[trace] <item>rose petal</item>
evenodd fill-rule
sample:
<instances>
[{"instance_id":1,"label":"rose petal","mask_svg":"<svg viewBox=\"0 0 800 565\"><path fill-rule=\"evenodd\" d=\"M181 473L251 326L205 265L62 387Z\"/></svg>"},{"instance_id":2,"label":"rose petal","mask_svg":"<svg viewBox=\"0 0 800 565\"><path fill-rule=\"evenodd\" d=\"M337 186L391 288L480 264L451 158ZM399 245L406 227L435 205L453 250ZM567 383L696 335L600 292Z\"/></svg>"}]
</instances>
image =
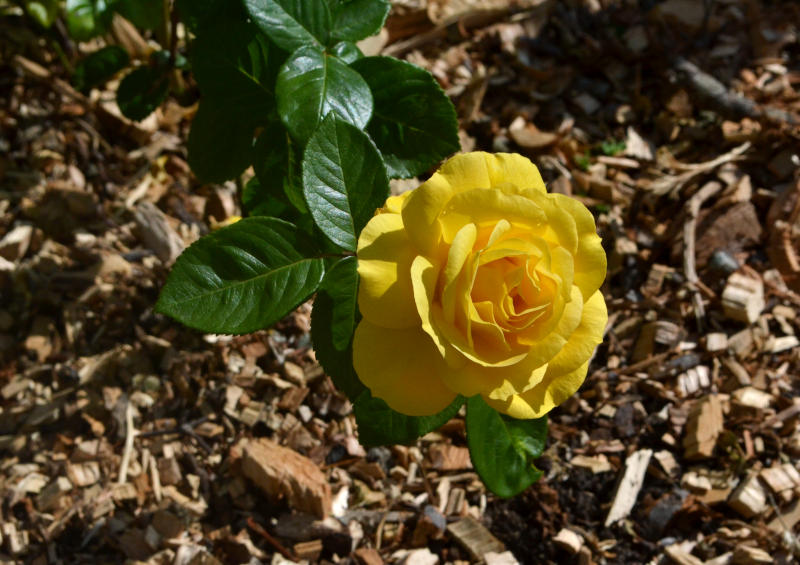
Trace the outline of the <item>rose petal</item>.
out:
<instances>
[{"instance_id":1,"label":"rose petal","mask_svg":"<svg viewBox=\"0 0 800 565\"><path fill-rule=\"evenodd\" d=\"M557 202L559 207L567 211L575 221L578 238L578 245L574 257L574 266L575 271L574 282L580 289L585 299L593 295L605 279L607 266L607 258L602 246L602 239L597 235L594 219L591 213L584 205L577 201L561 194L552 194L551 197Z\"/></svg>"},{"instance_id":2,"label":"rose petal","mask_svg":"<svg viewBox=\"0 0 800 565\"><path fill-rule=\"evenodd\" d=\"M587 361L592 355L597 345L603 341L603 335L608 318L605 301L601 292L597 291L584 303L581 323L571 335L563 348L549 363L549 372L554 375L563 374L572 371Z\"/></svg>"},{"instance_id":3,"label":"rose petal","mask_svg":"<svg viewBox=\"0 0 800 565\"><path fill-rule=\"evenodd\" d=\"M436 414L449 405L457 395L445 385L441 377L448 368L428 335L416 328L400 330L383 328L362 319L356 330L353 343L353 355L354 367L360 379L371 391L373 395L384 400L391 408L406 415L421 416Z\"/></svg>"},{"instance_id":4,"label":"rose petal","mask_svg":"<svg viewBox=\"0 0 800 565\"><path fill-rule=\"evenodd\" d=\"M483 229L495 225L500 219L504 219L514 226L522 226L533 235L543 230L548 217L534 200L517 194L509 194L497 189L487 188L479 188L454 194L444 208L440 217L442 236L446 242L452 241L459 228L467 223L474 223Z\"/></svg>"},{"instance_id":5,"label":"rose petal","mask_svg":"<svg viewBox=\"0 0 800 565\"><path fill-rule=\"evenodd\" d=\"M556 377L546 374L541 383L524 393L511 396L504 400L496 400L484 395L484 400L493 408L512 417L520 419L530 419L542 417L555 407L563 402L576 392L585 379L589 363L588 359L584 364L573 371Z\"/></svg>"},{"instance_id":6,"label":"rose petal","mask_svg":"<svg viewBox=\"0 0 800 565\"><path fill-rule=\"evenodd\" d=\"M403 216L411 240L421 252L428 254L432 253L441 234L437 219L452 196L458 193L479 188L498 188L502 185L511 185L512 192L546 193L545 186L537 167L527 159L517 154L492 154L481 152L474 152L454 156L443 164L440 169L410 195L403 208ZM501 214L497 219L505 217Z\"/></svg>"},{"instance_id":7,"label":"rose petal","mask_svg":"<svg viewBox=\"0 0 800 565\"><path fill-rule=\"evenodd\" d=\"M384 327L397 329L418 326L419 318L413 298L413 290L411 282L410 267L415 255L404 229L401 216L397 214L383 213L373 217L361 232L358 244L358 271L360 278L358 296L359 308L363 317L373 323Z\"/></svg>"}]
</instances>

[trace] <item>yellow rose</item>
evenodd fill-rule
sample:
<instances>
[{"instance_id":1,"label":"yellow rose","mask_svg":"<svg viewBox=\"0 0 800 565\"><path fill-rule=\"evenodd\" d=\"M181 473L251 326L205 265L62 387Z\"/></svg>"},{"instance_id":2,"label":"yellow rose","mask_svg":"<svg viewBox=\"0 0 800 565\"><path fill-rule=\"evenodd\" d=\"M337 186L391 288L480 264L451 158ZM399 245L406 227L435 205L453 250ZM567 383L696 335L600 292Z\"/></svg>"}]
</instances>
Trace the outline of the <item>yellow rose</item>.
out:
<instances>
[{"instance_id":1,"label":"yellow rose","mask_svg":"<svg viewBox=\"0 0 800 565\"><path fill-rule=\"evenodd\" d=\"M560 194L548 194L537 167L518 154L491 154L476 152L453 157L419 188L388 200L362 231L358 242L359 306L363 318L354 333L353 364L359 377L372 393L398 412L414 416L431 415L445 408L459 394L469 397L478 394L493 408L516 418L539 418L573 394L584 381L591 355L601 340L608 316L600 287L606 275L606 257L591 214L581 203Z\"/></svg>"}]
</instances>

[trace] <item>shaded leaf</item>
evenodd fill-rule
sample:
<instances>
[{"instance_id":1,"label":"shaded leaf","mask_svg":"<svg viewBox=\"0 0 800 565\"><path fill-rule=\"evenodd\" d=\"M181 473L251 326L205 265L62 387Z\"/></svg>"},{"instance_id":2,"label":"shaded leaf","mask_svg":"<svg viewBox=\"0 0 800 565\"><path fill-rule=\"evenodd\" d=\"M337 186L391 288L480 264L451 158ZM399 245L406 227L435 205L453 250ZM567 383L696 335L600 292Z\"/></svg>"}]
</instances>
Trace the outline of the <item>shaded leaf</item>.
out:
<instances>
[{"instance_id":1,"label":"shaded leaf","mask_svg":"<svg viewBox=\"0 0 800 565\"><path fill-rule=\"evenodd\" d=\"M315 355L338 389L340 389L352 402L367 390L358 378L353 367L352 356L352 337L359 315L355 305L358 284L357 261L354 256L339 260L327 273L315 297L312 313L311 334Z\"/></svg>"},{"instance_id":2,"label":"shaded leaf","mask_svg":"<svg viewBox=\"0 0 800 565\"><path fill-rule=\"evenodd\" d=\"M133 120L142 120L152 113L165 99L169 91L168 77L163 71L150 67L140 67L127 74L121 81L117 91L117 102L121 112L127 117Z\"/></svg>"},{"instance_id":3,"label":"shaded leaf","mask_svg":"<svg viewBox=\"0 0 800 565\"><path fill-rule=\"evenodd\" d=\"M366 129L382 153L391 178L407 178L421 174L435 164L459 149L458 129L455 108L429 72L412 64L388 57L363 57L351 65L368 83L374 98L373 116Z\"/></svg>"},{"instance_id":4,"label":"shaded leaf","mask_svg":"<svg viewBox=\"0 0 800 565\"><path fill-rule=\"evenodd\" d=\"M383 400L371 396L370 391L366 391L355 401L353 410L358 424L358 434L360 443L366 447L397 444L408 445L414 443L419 437L436 429L445 423L456 414L464 402L464 398L459 396L446 408L441 412L432 416L418 417L404 415L391 409Z\"/></svg>"},{"instance_id":5,"label":"shaded leaf","mask_svg":"<svg viewBox=\"0 0 800 565\"><path fill-rule=\"evenodd\" d=\"M251 163L254 125L245 119L236 119L227 106L209 100L202 101L193 120L187 143L188 155L188 162L196 176L206 182L222 182L240 175Z\"/></svg>"},{"instance_id":6,"label":"shaded leaf","mask_svg":"<svg viewBox=\"0 0 800 565\"><path fill-rule=\"evenodd\" d=\"M274 198L285 200L299 212L307 215L308 209L303 196L300 164L296 158L294 145L282 124L278 122L271 122L259 136L254 147L253 164L254 170L262 185Z\"/></svg>"},{"instance_id":7,"label":"shaded leaf","mask_svg":"<svg viewBox=\"0 0 800 565\"><path fill-rule=\"evenodd\" d=\"M542 476L542 472L535 467L533 460L541 456L546 444L547 430L547 417L531 420L514 419L501 414L486 404L480 395L468 398L466 424L468 445L472 462L486 486L498 496L511 497L524 490Z\"/></svg>"},{"instance_id":8,"label":"shaded leaf","mask_svg":"<svg viewBox=\"0 0 800 565\"><path fill-rule=\"evenodd\" d=\"M130 58L127 52L119 46L109 45L90 54L79 62L76 66L72 78L72 82L76 89L84 93L96 86L103 84L130 63Z\"/></svg>"}]
</instances>

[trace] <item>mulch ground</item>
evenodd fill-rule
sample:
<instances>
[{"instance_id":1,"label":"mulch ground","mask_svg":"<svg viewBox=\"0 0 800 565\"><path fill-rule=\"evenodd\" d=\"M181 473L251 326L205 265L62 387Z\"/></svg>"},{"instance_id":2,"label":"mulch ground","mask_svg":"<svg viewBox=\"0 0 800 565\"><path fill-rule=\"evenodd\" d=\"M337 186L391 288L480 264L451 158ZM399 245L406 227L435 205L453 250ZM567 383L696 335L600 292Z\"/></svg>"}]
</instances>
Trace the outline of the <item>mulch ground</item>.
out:
<instances>
[{"instance_id":1,"label":"mulch ground","mask_svg":"<svg viewBox=\"0 0 800 565\"><path fill-rule=\"evenodd\" d=\"M185 140L195 109L170 101L141 124L123 119L114 102L114 85L85 97L74 91L52 41L69 57L81 49L60 36L45 40L18 16L0 18L0 560L11 563L359 563L627 563L727 564L790 563L800 555L800 316L800 77L799 4L751 0L637 2L528 0L517 3L397 1L384 34L367 49L408 59L431 70L459 109L464 150L516 151L538 164L550 190L572 195L593 209L609 257L607 334L579 394L552 412L548 448L538 464L546 476L520 496L506 501L488 494L470 465L461 415L409 447L361 448L350 406L316 362L309 336L309 303L271 329L240 337L201 335L152 312L158 293L178 252L238 210L236 185L199 185L186 164Z\"/></svg>"}]
</instances>

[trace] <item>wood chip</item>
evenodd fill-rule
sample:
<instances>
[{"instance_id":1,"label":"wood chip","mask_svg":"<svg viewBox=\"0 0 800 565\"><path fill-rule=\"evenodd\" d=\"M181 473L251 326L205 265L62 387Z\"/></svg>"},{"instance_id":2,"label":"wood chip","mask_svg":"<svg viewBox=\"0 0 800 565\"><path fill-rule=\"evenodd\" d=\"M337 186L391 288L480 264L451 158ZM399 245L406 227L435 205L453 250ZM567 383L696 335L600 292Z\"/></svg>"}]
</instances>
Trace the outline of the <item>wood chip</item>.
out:
<instances>
[{"instance_id":1,"label":"wood chip","mask_svg":"<svg viewBox=\"0 0 800 565\"><path fill-rule=\"evenodd\" d=\"M449 525L447 530L453 537L458 542L467 550L472 558L476 560L482 560L487 552L501 553L505 551L505 547L503 543L494 536L485 526L475 519L469 516Z\"/></svg>"},{"instance_id":2,"label":"wood chip","mask_svg":"<svg viewBox=\"0 0 800 565\"><path fill-rule=\"evenodd\" d=\"M771 555L764 550L759 548L741 545L734 550L733 554L732 563L735 565L765 565L773 563L774 561Z\"/></svg>"},{"instance_id":3,"label":"wood chip","mask_svg":"<svg viewBox=\"0 0 800 565\"><path fill-rule=\"evenodd\" d=\"M705 347L708 352L713 352L722 351L727 348L727 335L723 333L718 332L706 334Z\"/></svg>"},{"instance_id":4,"label":"wood chip","mask_svg":"<svg viewBox=\"0 0 800 565\"><path fill-rule=\"evenodd\" d=\"M751 386L738 389L732 393L732 401L737 405L748 408L758 410L763 410L769 408L773 401L772 395Z\"/></svg>"},{"instance_id":5,"label":"wood chip","mask_svg":"<svg viewBox=\"0 0 800 565\"><path fill-rule=\"evenodd\" d=\"M141 235L142 240L146 246L154 251L156 255L165 265L170 266L180 254L185 246L181 238L170 225L165 214L153 204L149 202L140 202L134 211L134 218Z\"/></svg>"},{"instance_id":6,"label":"wood chip","mask_svg":"<svg viewBox=\"0 0 800 565\"><path fill-rule=\"evenodd\" d=\"M665 548L665 554L675 563L679 565L703 565L703 561L687 552L678 544L674 544Z\"/></svg>"},{"instance_id":7,"label":"wood chip","mask_svg":"<svg viewBox=\"0 0 800 565\"><path fill-rule=\"evenodd\" d=\"M729 278L721 298L723 308L725 315L734 320L752 324L757 320L765 305L763 282L734 272Z\"/></svg>"},{"instance_id":8,"label":"wood chip","mask_svg":"<svg viewBox=\"0 0 800 565\"><path fill-rule=\"evenodd\" d=\"M613 469L607 457L603 454L599 454L594 456L576 455L570 460L570 464L577 467L588 468L595 474L607 472Z\"/></svg>"},{"instance_id":9,"label":"wood chip","mask_svg":"<svg viewBox=\"0 0 800 565\"><path fill-rule=\"evenodd\" d=\"M330 487L325 476L312 460L292 450L281 446L265 438L254 440L245 440L238 445L242 455L242 472L272 499L286 498L290 506L323 518L331 513L332 497Z\"/></svg>"},{"instance_id":10,"label":"wood chip","mask_svg":"<svg viewBox=\"0 0 800 565\"><path fill-rule=\"evenodd\" d=\"M713 394L696 401L693 405L688 418L683 444L685 451L684 456L688 459L700 459L712 457L717 439L724 428L722 405L717 395Z\"/></svg>"},{"instance_id":11,"label":"wood chip","mask_svg":"<svg viewBox=\"0 0 800 565\"><path fill-rule=\"evenodd\" d=\"M728 501L728 505L737 512L746 518L751 518L760 514L767 509L767 495L760 483L758 475L754 473L743 479L731 495Z\"/></svg>"},{"instance_id":12,"label":"wood chip","mask_svg":"<svg viewBox=\"0 0 800 565\"><path fill-rule=\"evenodd\" d=\"M653 453L651 449L643 449L635 452L626 459L624 474L618 485L611 508L605 522L606 527L629 515L634 505L643 484L646 471Z\"/></svg>"},{"instance_id":13,"label":"wood chip","mask_svg":"<svg viewBox=\"0 0 800 565\"><path fill-rule=\"evenodd\" d=\"M468 448L455 446L448 444L439 444L431 447L429 454L433 468L442 471L452 471L468 469L472 469L472 463L469 454Z\"/></svg>"},{"instance_id":14,"label":"wood chip","mask_svg":"<svg viewBox=\"0 0 800 565\"><path fill-rule=\"evenodd\" d=\"M363 547L356 550L353 554L359 565L383 565L384 561L376 549Z\"/></svg>"},{"instance_id":15,"label":"wood chip","mask_svg":"<svg viewBox=\"0 0 800 565\"><path fill-rule=\"evenodd\" d=\"M789 502L794 498L796 489L800 488L800 474L793 464L788 462L781 465L761 470L760 476L763 481L773 492L777 496L783 499L784 502Z\"/></svg>"},{"instance_id":16,"label":"wood chip","mask_svg":"<svg viewBox=\"0 0 800 565\"><path fill-rule=\"evenodd\" d=\"M573 555L577 554L583 545L583 538L578 534L571 530L563 527L553 539L553 542L566 551Z\"/></svg>"},{"instance_id":17,"label":"wood chip","mask_svg":"<svg viewBox=\"0 0 800 565\"><path fill-rule=\"evenodd\" d=\"M487 552L484 556L485 565L519 565L519 562L509 550L501 553L493 552Z\"/></svg>"}]
</instances>

